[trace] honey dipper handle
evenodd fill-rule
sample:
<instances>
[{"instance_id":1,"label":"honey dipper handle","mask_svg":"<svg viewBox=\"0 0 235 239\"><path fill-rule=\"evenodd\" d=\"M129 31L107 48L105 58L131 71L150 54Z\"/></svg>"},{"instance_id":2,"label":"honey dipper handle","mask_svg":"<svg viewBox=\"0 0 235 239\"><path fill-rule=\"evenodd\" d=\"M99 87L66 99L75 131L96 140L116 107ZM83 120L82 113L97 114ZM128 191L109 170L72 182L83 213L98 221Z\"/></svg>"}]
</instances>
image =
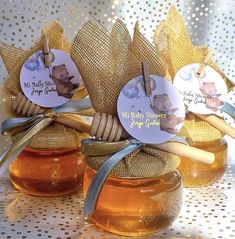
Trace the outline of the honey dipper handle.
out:
<instances>
[{"instance_id":1,"label":"honey dipper handle","mask_svg":"<svg viewBox=\"0 0 235 239\"><path fill-rule=\"evenodd\" d=\"M96 113L91 126L90 135L102 140L109 141L119 141L121 137L122 138L129 138L130 136L123 128L120 123L116 120L110 115L102 113ZM162 144L148 145L151 147L163 150L174 154L191 158L195 160L203 162L208 164L212 164L213 163L215 158L214 154L203 150L192 147L191 146L176 142L167 142Z\"/></svg>"},{"instance_id":2,"label":"honey dipper handle","mask_svg":"<svg viewBox=\"0 0 235 239\"><path fill-rule=\"evenodd\" d=\"M196 114L198 117L206 121L213 126L218 129L223 133L228 135L234 138L235 138L235 128L234 128L226 123L225 121L214 115L204 115Z\"/></svg>"},{"instance_id":3,"label":"honey dipper handle","mask_svg":"<svg viewBox=\"0 0 235 239\"><path fill-rule=\"evenodd\" d=\"M90 129L90 124L89 124L81 119L79 116L75 115L71 115L67 114L69 115L63 115L55 119L55 121L62 124L72 128L78 130L82 132L89 133Z\"/></svg>"},{"instance_id":4,"label":"honey dipper handle","mask_svg":"<svg viewBox=\"0 0 235 239\"><path fill-rule=\"evenodd\" d=\"M90 131L90 135L93 136L94 136L98 139L103 139L101 140L112 142L116 142L120 140L122 137L122 139L126 139L130 137L125 131L117 118L105 113L95 113L92 123Z\"/></svg>"},{"instance_id":5,"label":"honey dipper handle","mask_svg":"<svg viewBox=\"0 0 235 239\"><path fill-rule=\"evenodd\" d=\"M177 155L188 157L195 160L208 164L212 164L213 163L215 159L215 155L213 153L202 150L191 146L176 142L166 142L166 143L150 145L149 146L154 148L163 150Z\"/></svg>"}]
</instances>

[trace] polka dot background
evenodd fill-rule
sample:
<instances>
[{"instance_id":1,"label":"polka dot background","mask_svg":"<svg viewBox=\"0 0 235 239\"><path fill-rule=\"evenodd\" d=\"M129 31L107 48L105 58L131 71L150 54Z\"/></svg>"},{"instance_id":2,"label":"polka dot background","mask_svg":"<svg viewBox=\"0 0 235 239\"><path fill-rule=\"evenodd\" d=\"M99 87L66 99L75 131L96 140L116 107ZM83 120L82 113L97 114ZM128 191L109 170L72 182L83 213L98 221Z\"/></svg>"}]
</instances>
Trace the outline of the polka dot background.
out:
<instances>
[{"instance_id":1,"label":"polka dot background","mask_svg":"<svg viewBox=\"0 0 235 239\"><path fill-rule=\"evenodd\" d=\"M235 82L235 38L235 0L160 0L156 1L152 0L133 1L129 0L56 0L52 1L42 0L0 0L0 40L12 45L26 49L32 45L33 40L39 38L40 30L44 24L56 19L66 28L65 35L71 40L84 22L90 18L95 18L103 24L110 30L115 19L122 18L131 32L137 19L142 31L149 40L153 41L152 37L157 24L164 19L169 8L172 4L176 5L183 17L195 45L209 45L213 52L213 57L229 78ZM90 225L84 224L83 217L83 205L81 192L70 196L54 198L40 198L28 196L14 190L10 184L7 174L0 177L0 238L57 238L106 239L121 238L99 230ZM228 169L225 175L218 183L206 188L184 190L184 206L178 219L166 230L148 238L152 239L159 238L219 238L224 239L235 238L235 171L234 148L235 142L227 137L230 148L230 152ZM7 74L2 61L0 59L0 87ZM1 137L0 142L1 151L10 143L8 139ZM235 105L235 92L229 92L229 102ZM234 126L234 120L227 115L219 113L230 123ZM4 120L4 115L1 111L0 121Z\"/></svg>"}]
</instances>

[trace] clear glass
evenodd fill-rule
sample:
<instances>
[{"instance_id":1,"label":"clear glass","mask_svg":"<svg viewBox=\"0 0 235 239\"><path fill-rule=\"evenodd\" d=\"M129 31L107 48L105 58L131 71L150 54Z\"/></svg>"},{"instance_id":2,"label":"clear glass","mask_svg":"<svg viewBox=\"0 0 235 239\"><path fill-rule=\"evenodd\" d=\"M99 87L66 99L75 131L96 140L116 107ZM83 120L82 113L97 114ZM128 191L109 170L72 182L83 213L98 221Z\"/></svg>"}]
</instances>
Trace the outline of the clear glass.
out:
<instances>
[{"instance_id":1,"label":"clear glass","mask_svg":"<svg viewBox=\"0 0 235 239\"><path fill-rule=\"evenodd\" d=\"M86 167L84 161L84 155L82 155L79 148L73 149L63 149L47 150L26 148L13 162L9 167L9 172L11 180L14 186L18 189L24 192L32 195L41 196L57 196L67 194L72 192L76 190L81 186L85 169Z\"/></svg>"},{"instance_id":2,"label":"clear glass","mask_svg":"<svg viewBox=\"0 0 235 239\"><path fill-rule=\"evenodd\" d=\"M91 215L90 220L97 226L112 233L125 236L141 236L157 232L169 226L179 214L182 204L182 182L180 173L178 171L174 171L159 177L138 179L110 177L106 181L99 198L96 211ZM84 176L84 197L86 194L89 186L92 179L97 172L87 166Z\"/></svg>"},{"instance_id":3,"label":"clear glass","mask_svg":"<svg viewBox=\"0 0 235 239\"><path fill-rule=\"evenodd\" d=\"M209 152L213 152L215 155L215 160L213 164L207 164L199 162L200 161L193 160L187 157L181 157L181 162L178 168L182 175L183 179L183 183L185 187L195 187L206 186L211 184L215 182L223 176L227 167L227 142L222 138L217 140L212 141L200 142L193 142L192 146L205 150Z\"/></svg>"},{"instance_id":4,"label":"clear glass","mask_svg":"<svg viewBox=\"0 0 235 239\"><path fill-rule=\"evenodd\" d=\"M202 120L198 117L191 113L187 113L184 125L188 132L190 136L190 145L192 146L215 154L215 160L213 164L207 164L191 159L187 157L181 157L181 162L178 168L182 175L184 187L197 187L206 186L211 184L215 182L222 177L227 167L227 143L223 138L223 134L218 130L205 121Z\"/></svg>"}]
</instances>

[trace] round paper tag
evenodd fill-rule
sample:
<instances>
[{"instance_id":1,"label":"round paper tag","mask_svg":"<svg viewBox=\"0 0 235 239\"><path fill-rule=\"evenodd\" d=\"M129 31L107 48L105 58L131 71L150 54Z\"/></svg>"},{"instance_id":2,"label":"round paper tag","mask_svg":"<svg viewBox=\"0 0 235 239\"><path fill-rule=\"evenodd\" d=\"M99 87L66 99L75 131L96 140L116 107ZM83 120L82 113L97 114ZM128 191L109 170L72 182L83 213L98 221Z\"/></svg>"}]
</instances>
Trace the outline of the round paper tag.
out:
<instances>
[{"instance_id":1,"label":"round paper tag","mask_svg":"<svg viewBox=\"0 0 235 239\"><path fill-rule=\"evenodd\" d=\"M212 67L206 66L204 70L201 75L202 76L197 76L196 72L201 64L191 64L185 66L179 70L175 76L173 85L174 84L179 91L182 96L185 103L189 111L200 114L211 114L216 112L219 108L223 106L226 101L227 95L227 88L225 83L220 74L216 72Z\"/></svg>"},{"instance_id":2,"label":"round paper tag","mask_svg":"<svg viewBox=\"0 0 235 239\"><path fill-rule=\"evenodd\" d=\"M144 143L153 144L157 144L165 142L173 138L182 126L184 120L185 114L184 104L182 99L176 88L171 83L159 76L151 75L151 82L152 92L151 96L147 97L145 91L143 76L136 77L127 83L121 91L119 96L117 105L118 115L121 123L127 132L133 137Z\"/></svg>"},{"instance_id":3,"label":"round paper tag","mask_svg":"<svg viewBox=\"0 0 235 239\"><path fill-rule=\"evenodd\" d=\"M80 75L78 70L76 66L68 54L61 50L55 49L50 49L50 54L51 64L50 68L46 68L43 60L44 56L42 51L38 51L32 55L27 59L22 67L20 74L20 82L21 88L26 97L31 101L36 104L47 108L59 106L69 101L79 86L80 80Z\"/></svg>"}]
</instances>

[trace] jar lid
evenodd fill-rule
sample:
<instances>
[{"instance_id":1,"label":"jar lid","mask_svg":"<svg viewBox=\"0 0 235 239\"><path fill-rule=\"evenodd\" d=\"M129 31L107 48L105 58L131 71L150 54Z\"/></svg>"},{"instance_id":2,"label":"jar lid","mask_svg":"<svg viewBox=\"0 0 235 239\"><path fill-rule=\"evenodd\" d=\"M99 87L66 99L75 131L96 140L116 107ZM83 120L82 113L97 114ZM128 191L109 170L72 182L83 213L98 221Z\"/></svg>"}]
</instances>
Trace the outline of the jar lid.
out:
<instances>
[{"instance_id":1,"label":"jar lid","mask_svg":"<svg viewBox=\"0 0 235 239\"><path fill-rule=\"evenodd\" d=\"M49 149L70 148L75 148L80 146L81 142L81 140L89 137L88 133L81 132L74 129L55 122L52 122L52 123L33 137L32 140L28 146L28 147L38 149ZM21 133L14 136L12 136L12 141L14 141L23 133Z\"/></svg>"},{"instance_id":2,"label":"jar lid","mask_svg":"<svg viewBox=\"0 0 235 239\"><path fill-rule=\"evenodd\" d=\"M154 177L162 175L174 170L177 168L180 162L180 158L176 155L160 150L152 148L148 146L143 147L138 149L132 153L131 153L118 163L112 170L110 175L118 177L125 177L143 178ZM93 169L97 171L111 155L107 155L96 156L90 155L86 155L86 161L88 165Z\"/></svg>"}]
</instances>

